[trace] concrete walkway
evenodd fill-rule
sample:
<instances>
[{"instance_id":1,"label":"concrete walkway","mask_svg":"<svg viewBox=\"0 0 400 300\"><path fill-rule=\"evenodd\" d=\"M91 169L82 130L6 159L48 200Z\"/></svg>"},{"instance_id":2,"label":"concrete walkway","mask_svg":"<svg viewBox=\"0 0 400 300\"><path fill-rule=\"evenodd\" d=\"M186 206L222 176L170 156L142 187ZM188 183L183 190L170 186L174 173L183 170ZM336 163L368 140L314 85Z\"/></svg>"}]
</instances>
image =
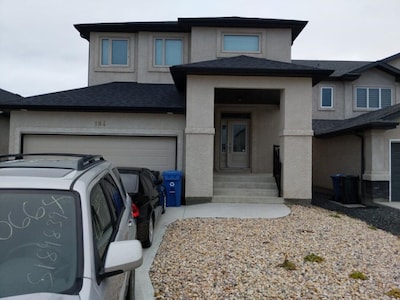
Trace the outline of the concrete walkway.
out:
<instances>
[{"instance_id":1,"label":"concrete walkway","mask_svg":"<svg viewBox=\"0 0 400 300\"><path fill-rule=\"evenodd\" d=\"M381 205L390 207L398 209L400 209L400 201L384 202L379 201L374 203L379 204Z\"/></svg>"},{"instance_id":2,"label":"concrete walkway","mask_svg":"<svg viewBox=\"0 0 400 300\"><path fill-rule=\"evenodd\" d=\"M136 279L135 294L136 300L147 300L154 299L154 290L150 280L149 271L158 249L162 241L163 236L168 225L173 222L179 219L202 217L203 218L217 217L230 218L278 218L286 216L290 213L290 209L285 204L254 204L232 203L209 203L203 204L175 207L167 207L165 213L156 225L153 245L149 248L143 250L143 263L141 267L136 270Z\"/></svg>"}]
</instances>

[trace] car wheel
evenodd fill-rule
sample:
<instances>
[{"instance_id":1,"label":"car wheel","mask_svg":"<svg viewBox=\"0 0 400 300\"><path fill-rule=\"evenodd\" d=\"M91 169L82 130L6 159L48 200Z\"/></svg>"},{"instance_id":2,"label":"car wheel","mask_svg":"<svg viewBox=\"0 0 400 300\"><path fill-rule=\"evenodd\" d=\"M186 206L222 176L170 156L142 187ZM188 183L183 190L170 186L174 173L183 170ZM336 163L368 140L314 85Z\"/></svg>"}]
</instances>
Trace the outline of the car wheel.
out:
<instances>
[{"instance_id":1,"label":"car wheel","mask_svg":"<svg viewBox=\"0 0 400 300\"><path fill-rule=\"evenodd\" d=\"M154 226L153 217L150 217L148 222L146 222L138 224L137 235L139 240L141 241L143 248L148 248L152 245L154 233Z\"/></svg>"},{"instance_id":2,"label":"car wheel","mask_svg":"<svg viewBox=\"0 0 400 300\"><path fill-rule=\"evenodd\" d=\"M128 283L128 288L126 298L126 300L134 300L135 298L135 272L134 270L130 272L130 275Z\"/></svg>"}]
</instances>

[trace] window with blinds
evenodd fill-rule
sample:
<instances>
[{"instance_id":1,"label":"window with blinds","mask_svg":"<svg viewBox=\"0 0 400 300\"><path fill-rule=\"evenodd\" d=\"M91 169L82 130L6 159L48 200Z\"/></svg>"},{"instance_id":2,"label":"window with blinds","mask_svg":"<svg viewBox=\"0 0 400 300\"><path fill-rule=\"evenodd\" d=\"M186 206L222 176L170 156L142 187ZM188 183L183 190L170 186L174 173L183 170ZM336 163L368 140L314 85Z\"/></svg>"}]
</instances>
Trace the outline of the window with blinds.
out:
<instances>
[{"instance_id":1,"label":"window with blinds","mask_svg":"<svg viewBox=\"0 0 400 300\"><path fill-rule=\"evenodd\" d=\"M374 88L356 87L356 108L373 109L378 109L390 106L392 105L392 90L389 88Z\"/></svg>"}]
</instances>

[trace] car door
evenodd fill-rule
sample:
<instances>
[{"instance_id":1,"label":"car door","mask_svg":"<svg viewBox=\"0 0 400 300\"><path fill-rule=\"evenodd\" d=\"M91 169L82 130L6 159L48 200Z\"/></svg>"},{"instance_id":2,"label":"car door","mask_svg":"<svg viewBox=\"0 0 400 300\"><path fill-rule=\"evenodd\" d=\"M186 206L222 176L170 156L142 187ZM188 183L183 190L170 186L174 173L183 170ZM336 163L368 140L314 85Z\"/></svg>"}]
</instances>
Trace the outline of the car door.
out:
<instances>
[{"instance_id":1,"label":"car door","mask_svg":"<svg viewBox=\"0 0 400 300\"><path fill-rule=\"evenodd\" d=\"M158 218L158 216L161 212L161 208L160 204L159 193L155 184L154 175L148 170L143 170L141 179L145 188L146 192L147 195L150 200L151 205L155 213L157 218Z\"/></svg>"},{"instance_id":2,"label":"car door","mask_svg":"<svg viewBox=\"0 0 400 300\"><path fill-rule=\"evenodd\" d=\"M123 299L129 275L128 273L124 273L104 278L102 272L108 247L112 241L126 240L130 238L130 228L132 225L132 217L129 212L131 211L126 208L123 198L116 184L110 175L108 174L99 181L93 188L90 195L91 217L93 232L94 247L93 252L95 263L96 282L94 284L96 291L100 299Z\"/></svg>"}]
</instances>

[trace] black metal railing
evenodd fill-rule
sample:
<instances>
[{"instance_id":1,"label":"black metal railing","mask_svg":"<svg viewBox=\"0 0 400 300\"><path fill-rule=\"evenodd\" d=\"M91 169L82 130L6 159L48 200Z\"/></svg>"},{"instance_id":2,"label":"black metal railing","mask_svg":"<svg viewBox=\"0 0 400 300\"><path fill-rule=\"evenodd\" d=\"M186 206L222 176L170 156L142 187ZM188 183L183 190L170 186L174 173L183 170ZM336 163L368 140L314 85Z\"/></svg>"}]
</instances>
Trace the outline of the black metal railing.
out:
<instances>
[{"instance_id":1,"label":"black metal railing","mask_svg":"<svg viewBox=\"0 0 400 300\"><path fill-rule=\"evenodd\" d=\"M275 179L275 183L276 182L279 194L279 197L281 197L281 184L282 164L280 160L280 146L278 145L273 145L273 175Z\"/></svg>"}]
</instances>

